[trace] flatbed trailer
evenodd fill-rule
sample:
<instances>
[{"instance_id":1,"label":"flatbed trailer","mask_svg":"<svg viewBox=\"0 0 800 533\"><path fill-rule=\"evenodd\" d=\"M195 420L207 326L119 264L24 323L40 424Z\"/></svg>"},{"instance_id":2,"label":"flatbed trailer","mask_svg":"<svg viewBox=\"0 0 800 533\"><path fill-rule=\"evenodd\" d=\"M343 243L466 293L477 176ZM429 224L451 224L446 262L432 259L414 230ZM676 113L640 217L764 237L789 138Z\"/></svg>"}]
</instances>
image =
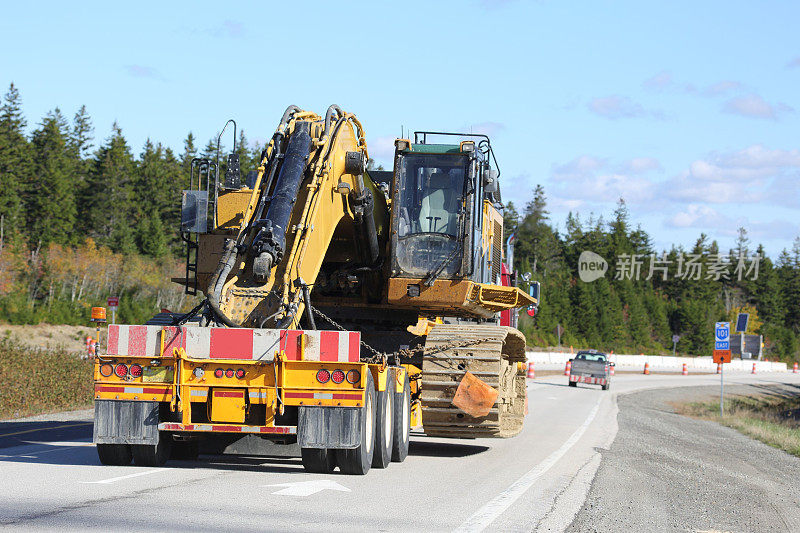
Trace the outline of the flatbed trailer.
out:
<instances>
[{"instance_id":1,"label":"flatbed trailer","mask_svg":"<svg viewBox=\"0 0 800 533\"><path fill-rule=\"evenodd\" d=\"M317 462L304 456L328 456L328 450L339 450L338 466L350 473L364 473L371 465L385 468L392 457L401 462L407 454L410 427L421 425L419 401L412 402L408 366L360 362L360 332L350 331L321 331L214 328L193 326L109 325L107 354L97 357L95 367L95 440L103 463L159 465L171 455L196 454L197 442L213 434L252 434L281 443L297 443L303 451L306 469L323 472L335 460L322 457ZM383 421L396 421L391 427L380 427ZM375 434L375 446L366 441Z\"/></svg>"}]
</instances>

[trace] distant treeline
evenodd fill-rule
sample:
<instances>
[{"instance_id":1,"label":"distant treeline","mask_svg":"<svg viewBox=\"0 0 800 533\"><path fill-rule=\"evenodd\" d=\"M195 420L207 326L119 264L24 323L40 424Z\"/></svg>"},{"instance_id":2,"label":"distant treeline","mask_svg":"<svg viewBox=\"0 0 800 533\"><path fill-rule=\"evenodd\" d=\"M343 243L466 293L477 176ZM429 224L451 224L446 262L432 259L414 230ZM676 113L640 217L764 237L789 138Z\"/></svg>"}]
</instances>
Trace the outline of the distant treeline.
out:
<instances>
[{"instance_id":1,"label":"distant treeline","mask_svg":"<svg viewBox=\"0 0 800 533\"><path fill-rule=\"evenodd\" d=\"M649 352L668 353L672 348L672 335L680 335L677 351L694 355L710 355L714 347L714 324L718 321L734 321L738 312L750 312L750 322L747 333L764 335L766 358L796 361L800 352L800 236L795 240L791 250L783 250L775 261L765 256L763 246L752 246L743 227L733 250L723 250L703 233L689 249L674 245L670 250L655 250L648 234L640 227L630 228L628 209L622 199L608 222L603 217L582 219L576 214L569 213L563 231L556 230L549 219L544 189L537 186L521 215L510 201L505 210L506 234L516 231L517 239L515 263L520 272L532 272L532 279L542 282L542 304L535 325L525 317L520 325L533 345L555 346L558 341L558 327L562 330L561 344L631 353ZM579 277L579 259L583 251L593 252L608 261L608 271L596 280L585 282Z\"/></svg>"},{"instance_id":2,"label":"distant treeline","mask_svg":"<svg viewBox=\"0 0 800 533\"><path fill-rule=\"evenodd\" d=\"M0 108L0 320L15 322L85 323L89 306L103 304L107 295L121 296L119 321L141 322L163 307L178 311L192 304L169 278L182 275L182 244L179 237L180 193L188 185L191 160L195 157L215 157L216 138L199 150L193 133L188 133L180 154L149 138L136 157L116 123L106 139L96 142L92 122L84 106L69 121L58 108L51 111L28 133L19 93L12 83ZM629 228L628 213L623 201L609 221L569 214L563 232L556 230L548 215L544 190L538 186L520 215L511 202L505 210L506 234L517 231L516 266L543 283L542 305L535 324L524 318L521 325L532 345L551 346L558 344L558 326L562 331L561 344L630 352L671 350L673 334L680 334L679 353L711 354L714 322L733 318L739 309L752 312L750 332L765 335L765 353L772 358L795 359L800 351L800 240L773 260L765 257L758 263L758 274L735 271L738 256L747 258L746 267L752 267L751 257L764 252L760 246L751 246L743 229L735 250L723 250L702 234L691 248L673 247L664 258L641 228ZM580 281L577 260L583 251L592 251L608 261L608 272L593 282ZM243 173L254 168L261 148L250 146L243 132L239 132L236 149ZM734 256L726 277L717 276L721 255ZM702 268L700 280L686 274L691 263ZM650 277L649 266L655 253L658 267Z\"/></svg>"}]
</instances>

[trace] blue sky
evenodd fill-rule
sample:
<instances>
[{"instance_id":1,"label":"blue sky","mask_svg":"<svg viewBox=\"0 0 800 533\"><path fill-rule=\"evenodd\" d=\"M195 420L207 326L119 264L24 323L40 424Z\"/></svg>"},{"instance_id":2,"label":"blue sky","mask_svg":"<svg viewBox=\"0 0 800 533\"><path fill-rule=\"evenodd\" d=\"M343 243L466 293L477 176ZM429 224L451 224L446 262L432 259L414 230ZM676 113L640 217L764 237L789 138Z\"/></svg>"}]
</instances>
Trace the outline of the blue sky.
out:
<instances>
[{"instance_id":1,"label":"blue sky","mask_svg":"<svg viewBox=\"0 0 800 533\"><path fill-rule=\"evenodd\" d=\"M466 130L491 134L501 168L503 195L523 207L536 183L544 184L553 220L561 226L568 211L609 217L619 196L626 198L634 222L642 224L660 249L674 243L690 246L703 231L729 249L740 225L773 256L800 235L800 42L796 28L800 7L797 2L573 2L506 0L464 0L435 2L259 2L11 3L0 21L0 86L4 92L12 81L19 87L30 126L56 105L69 117L84 103L95 124L95 145L107 137L116 119L137 154L148 137L180 151L188 130L204 145L228 118L235 118L251 140L268 138L289 103L322 113L333 102L358 115L365 127L372 157L390 164L393 139L405 129Z\"/></svg>"}]
</instances>

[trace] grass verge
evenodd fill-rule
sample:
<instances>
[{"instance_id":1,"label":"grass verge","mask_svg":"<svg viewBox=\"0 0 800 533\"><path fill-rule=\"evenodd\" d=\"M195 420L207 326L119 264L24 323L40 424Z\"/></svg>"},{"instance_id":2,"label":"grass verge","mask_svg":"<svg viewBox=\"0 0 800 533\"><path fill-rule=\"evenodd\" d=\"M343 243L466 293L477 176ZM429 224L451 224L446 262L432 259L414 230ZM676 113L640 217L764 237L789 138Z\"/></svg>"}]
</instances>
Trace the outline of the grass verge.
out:
<instances>
[{"instance_id":1,"label":"grass verge","mask_svg":"<svg viewBox=\"0 0 800 533\"><path fill-rule=\"evenodd\" d=\"M717 422L729 427L769 445L800 457L800 395L777 395L765 396L733 396L724 400L724 416L719 415L719 401L690 402L673 405L679 414Z\"/></svg>"},{"instance_id":2,"label":"grass verge","mask_svg":"<svg viewBox=\"0 0 800 533\"><path fill-rule=\"evenodd\" d=\"M0 420L66 410L91 407L93 397L93 361L79 359L75 354L62 349L50 350L38 350L21 344L13 340L3 339L0 343Z\"/></svg>"}]
</instances>

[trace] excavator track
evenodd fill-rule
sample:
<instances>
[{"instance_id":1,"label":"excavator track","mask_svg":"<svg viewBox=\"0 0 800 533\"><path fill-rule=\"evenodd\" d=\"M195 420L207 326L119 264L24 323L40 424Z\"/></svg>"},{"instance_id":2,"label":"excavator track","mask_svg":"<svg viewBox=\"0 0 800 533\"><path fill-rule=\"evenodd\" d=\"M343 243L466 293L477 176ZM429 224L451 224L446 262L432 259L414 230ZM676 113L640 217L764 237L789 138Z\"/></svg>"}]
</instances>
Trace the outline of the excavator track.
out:
<instances>
[{"instance_id":1,"label":"excavator track","mask_svg":"<svg viewBox=\"0 0 800 533\"><path fill-rule=\"evenodd\" d=\"M521 331L505 326L471 325L444 325L435 325L427 335L423 359L421 400L424 432L431 436L462 438L495 437L505 438L514 436L521 431L525 413L526 387L524 365L517 365L525 362L525 339ZM451 403L466 371L470 373L498 391L498 398L489 413L483 417L472 417ZM462 341L465 346L457 347Z\"/></svg>"}]
</instances>

